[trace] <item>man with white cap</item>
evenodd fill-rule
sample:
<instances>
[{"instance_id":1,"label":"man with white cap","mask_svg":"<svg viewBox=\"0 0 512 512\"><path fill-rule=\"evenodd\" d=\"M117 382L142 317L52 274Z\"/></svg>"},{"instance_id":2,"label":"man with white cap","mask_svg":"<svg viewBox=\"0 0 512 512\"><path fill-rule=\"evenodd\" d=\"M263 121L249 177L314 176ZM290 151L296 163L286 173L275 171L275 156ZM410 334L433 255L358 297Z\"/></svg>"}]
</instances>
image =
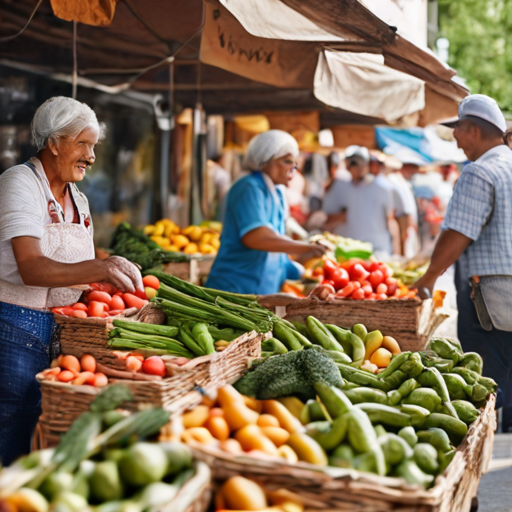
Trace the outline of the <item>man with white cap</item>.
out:
<instances>
[{"instance_id":1,"label":"man with white cap","mask_svg":"<svg viewBox=\"0 0 512 512\"><path fill-rule=\"evenodd\" d=\"M459 106L457 120L447 124L454 128L454 136L458 144L472 163L466 166L457 182L444 219L443 230L437 242L427 274L416 283L421 295L426 296L426 290L431 292L438 276L458 259L457 272L458 334L465 351L474 351L480 353L484 360L484 373L496 380L500 388L497 407L504 406L503 417L503 428L505 432L512 423L512 300L512 151L504 142L504 133L507 127L504 117L498 105L492 98L479 94L466 97Z\"/></svg>"},{"instance_id":2,"label":"man with white cap","mask_svg":"<svg viewBox=\"0 0 512 512\"><path fill-rule=\"evenodd\" d=\"M322 209L328 216L326 228L339 235L372 243L375 251L383 256L389 256L392 252L392 241L389 228L390 221L393 217L393 199L391 189L369 174L370 155L368 149L360 146L349 146L345 152L346 167L352 177L352 181L335 180L325 195Z\"/></svg>"}]
</instances>

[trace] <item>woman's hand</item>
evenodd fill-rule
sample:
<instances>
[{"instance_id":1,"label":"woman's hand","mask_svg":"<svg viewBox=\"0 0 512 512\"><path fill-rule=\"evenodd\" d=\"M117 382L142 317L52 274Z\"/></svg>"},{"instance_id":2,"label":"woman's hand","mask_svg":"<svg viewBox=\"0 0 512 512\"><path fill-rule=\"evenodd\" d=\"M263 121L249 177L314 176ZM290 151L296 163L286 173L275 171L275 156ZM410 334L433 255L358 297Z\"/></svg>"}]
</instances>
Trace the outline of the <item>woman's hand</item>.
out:
<instances>
[{"instance_id":1,"label":"woman's hand","mask_svg":"<svg viewBox=\"0 0 512 512\"><path fill-rule=\"evenodd\" d=\"M137 290L143 291L143 286L141 274L137 266L132 263L125 258L118 256L109 256L104 262L107 266L107 281L123 291L126 291L131 293Z\"/></svg>"}]
</instances>

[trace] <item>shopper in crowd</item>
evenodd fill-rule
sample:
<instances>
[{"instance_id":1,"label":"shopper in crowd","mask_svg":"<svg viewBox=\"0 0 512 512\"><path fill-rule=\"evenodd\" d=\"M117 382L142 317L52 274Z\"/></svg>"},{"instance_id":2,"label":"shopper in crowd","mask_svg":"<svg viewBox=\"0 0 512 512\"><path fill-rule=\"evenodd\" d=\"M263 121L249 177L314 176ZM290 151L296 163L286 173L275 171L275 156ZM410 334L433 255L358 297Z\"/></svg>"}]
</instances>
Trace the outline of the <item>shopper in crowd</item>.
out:
<instances>
[{"instance_id":1,"label":"shopper in crowd","mask_svg":"<svg viewBox=\"0 0 512 512\"><path fill-rule=\"evenodd\" d=\"M86 172L95 160L94 147L100 138L101 130L94 112L86 105L66 97L54 97L47 101L37 110L32 123L33 142L37 149L37 156L25 163L11 168L0 176L0 352L0 460L6 466L19 456L29 452L31 436L40 414L41 394L35 376L50 365L51 358L58 355L58 342L56 325L49 307L72 305L80 296L83 290L70 287L95 282L107 281L123 290L132 292L142 288L142 280L137 267L123 258L111 257L103 261L95 259L91 222L87 199L78 190L75 184L83 179Z\"/></svg>"},{"instance_id":2,"label":"shopper in crowd","mask_svg":"<svg viewBox=\"0 0 512 512\"><path fill-rule=\"evenodd\" d=\"M418 234L418 210L415 196L414 195L411 181L413 177L420 170L421 161L410 155L399 156L402 165L399 170L388 175L389 180L394 184L397 192L401 198L402 209L396 213L397 220L400 228L400 232L401 254L407 257L412 257L418 253L420 249Z\"/></svg>"},{"instance_id":3,"label":"shopper in crowd","mask_svg":"<svg viewBox=\"0 0 512 512\"><path fill-rule=\"evenodd\" d=\"M245 166L254 172L241 179L233 185L227 197L226 214L221 241L221 246L208 279L207 286L218 289L241 293L262 294L273 294L279 291L285 279L297 279L301 276L302 266L291 260L287 254L295 255L305 260L323 255L324 247L303 242L294 242L284 236L287 208L284 189L294 175L299 149L296 140L286 132L279 130L271 130L254 137L249 144L245 160Z\"/></svg>"},{"instance_id":4,"label":"shopper in crowd","mask_svg":"<svg viewBox=\"0 0 512 512\"><path fill-rule=\"evenodd\" d=\"M512 243L512 219L510 207L512 203L512 151L504 143L505 119L496 102L487 96L477 94L468 97L461 102L458 113L458 120L451 124L459 147L463 149L471 163L465 167L456 185L445 216L442 232L437 242L429 268L424 276L416 284L422 297L431 292L439 275L458 259L456 276L458 312L458 334L465 351L479 352L484 360L484 373L497 381L500 389L497 406L504 406L503 425L505 432L512 423L512 375Z\"/></svg>"},{"instance_id":5,"label":"shopper in crowd","mask_svg":"<svg viewBox=\"0 0 512 512\"><path fill-rule=\"evenodd\" d=\"M388 257L392 252L392 241L389 226L393 216L393 201L391 189L369 174L370 155L368 149L360 146L350 146L345 152L346 166L352 177L350 182L336 179L326 193L323 204L323 211L328 215L325 229L339 235L372 243L376 252Z\"/></svg>"}]
</instances>

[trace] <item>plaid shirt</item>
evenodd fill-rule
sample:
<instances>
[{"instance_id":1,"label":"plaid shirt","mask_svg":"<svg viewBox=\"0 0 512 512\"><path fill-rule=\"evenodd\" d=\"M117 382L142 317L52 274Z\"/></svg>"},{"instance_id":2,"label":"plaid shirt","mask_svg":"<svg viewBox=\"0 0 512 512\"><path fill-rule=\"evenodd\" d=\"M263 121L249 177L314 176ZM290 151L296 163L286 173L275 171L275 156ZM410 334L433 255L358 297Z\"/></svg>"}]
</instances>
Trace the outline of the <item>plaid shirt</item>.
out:
<instances>
[{"instance_id":1,"label":"plaid shirt","mask_svg":"<svg viewBox=\"0 0 512 512\"><path fill-rule=\"evenodd\" d=\"M442 229L451 229L459 232L472 239L473 243L467 248L465 256L469 276L502 275L512 275L512 151L504 144L490 150L473 163L466 166L455 186L452 198L449 204Z\"/></svg>"}]
</instances>

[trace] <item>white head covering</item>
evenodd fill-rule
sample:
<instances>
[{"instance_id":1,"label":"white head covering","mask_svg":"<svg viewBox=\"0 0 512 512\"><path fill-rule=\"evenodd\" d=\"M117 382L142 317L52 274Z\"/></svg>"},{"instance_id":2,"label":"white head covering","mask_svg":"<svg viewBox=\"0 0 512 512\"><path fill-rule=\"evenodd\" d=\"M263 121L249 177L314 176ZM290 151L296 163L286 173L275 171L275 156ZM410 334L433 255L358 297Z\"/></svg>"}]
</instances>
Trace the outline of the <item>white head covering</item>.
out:
<instances>
[{"instance_id":1,"label":"white head covering","mask_svg":"<svg viewBox=\"0 0 512 512\"><path fill-rule=\"evenodd\" d=\"M280 158L288 154L292 154L296 158L299 154L299 149L297 141L289 134L281 130L274 129L260 134L256 136L250 141L244 161L244 167L253 170L260 170L263 165L273 159Z\"/></svg>"}]
</instances>

